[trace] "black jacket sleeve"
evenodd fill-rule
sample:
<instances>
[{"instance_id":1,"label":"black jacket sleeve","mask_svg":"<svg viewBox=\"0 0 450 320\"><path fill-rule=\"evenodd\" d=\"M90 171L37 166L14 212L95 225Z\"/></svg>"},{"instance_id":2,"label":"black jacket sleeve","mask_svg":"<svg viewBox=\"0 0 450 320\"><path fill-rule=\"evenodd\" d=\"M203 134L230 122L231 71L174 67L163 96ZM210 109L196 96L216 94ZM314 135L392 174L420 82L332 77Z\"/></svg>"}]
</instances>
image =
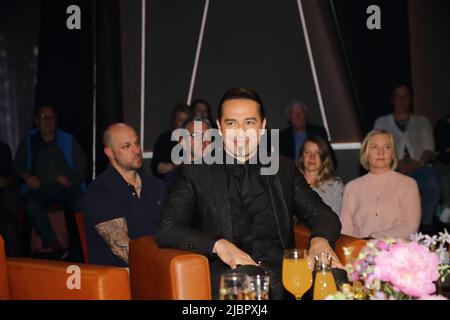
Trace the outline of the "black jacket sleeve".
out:
<instances>
[{"instance_id":1,"label":"black jacket sleeve","mask_svg":"<svg viewBox=\"0 0 450 320\"><path fill-rule=\"evenodd\" d=\"M212 252L215 242L221 237L193 228L192 226L194 222L194 216L200 208L198 208L196 193L191 180L186 175L183 167L180 167L180 173L170 191L170 194L164 207L162 213L160 225L157 229L155 237L157 245L161 247L168 247L192 251L205 255L211 258L218 257Z\"/></svg>"}]
</instances>

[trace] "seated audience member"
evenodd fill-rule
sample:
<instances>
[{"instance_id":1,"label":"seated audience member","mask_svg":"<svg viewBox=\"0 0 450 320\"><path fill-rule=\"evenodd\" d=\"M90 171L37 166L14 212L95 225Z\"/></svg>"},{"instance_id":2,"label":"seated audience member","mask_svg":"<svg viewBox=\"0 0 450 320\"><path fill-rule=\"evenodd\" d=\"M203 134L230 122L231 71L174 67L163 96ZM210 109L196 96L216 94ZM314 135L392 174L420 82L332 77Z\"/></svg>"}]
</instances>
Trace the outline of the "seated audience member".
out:
<instances>
[{"instance_id":1,"label":"seated audience member","mask_svg":"<svg viewBox=\"0 0 450 320\"><path fill-rule=\"evenodd\" d=\"M51 205L58 204L62 206L64 210L69 234L71 248L68 259L75 261L82 261L81 250L74 214L80 210L80 201L85 189L84 181L87 176L87 163L86 158L76 138L72 135L56 129L57 123L57 115L54 107L47 105L37 108L34 119L37 128L31 130L19 144L15 161L15 169L25 181L24 192L24 208L26 217L42 240L43 248L50 248L58 252L61 248L48 217L48 209Z\"/></svg>"},{"instance_id":2,"label":"seated audience member","mask_svg":"<svg viewBox=\"0 0 450 320\"><path fill-rule=\"evenodd\" d=\"M191 105L192 109L192 116L197 117L204 118L208 120L211 124L210 126L214 128L215 128L215 126L212 115L211 107L209 103L205 100L201 99L197 99L193 101Z\"/></svg>"},{"instance_id":3,"label":"seated audience member","mask_svg":"<svg viewBox=\"0 0 450 320\"><path fill-rule=\"evenodd\" d=\"M421 216L420 199L417 183L411 178L395 171L397 163L397 156L393 136L385 130L374 130L367 135L362 144L360 155L361 164L369 173L350 182L345 187L341 212L342 233L361 238L400 237L406 239L413 233L418 231Z\"/></svg>"},{"instance_id":4,"label":"seated audience member","mask_svg":"<svg viewBox=\"0 0 450 320\"><path fill-rule=\"evenodd\" d=\"M211 275L212 297L217 298L219 291L219 280L222 273L234 269L239 265L258 265L270 275L270 294L273 299L282 299L286 297L281 280L282 276L281 272L284 249L295 247L294 238L294 215L312 229L309 251L309 258L319 253L326 252L332 254L334 267L342 267L332 248L339 235L341 226L337 216L308 185L292 161L284 157L280 157L279 168L269 175L264 175L263 165L256 157L259 141L259 134L265 127L266 122L263 103L255 91L247 88L234 88L225 93L219 105L217 125L223 136L223 148L225 153L226 163L182 165L164 208L155 238L158 246L188 250L208 256ZM248 139L242 139L242 128L248 135Z\"/></svg>"},{"instance_id":5,"label":"seated audience member","mask_svg":"<svg viewBox=\"0 0 450 320\"><path fill-rule=\"evenodd\" d=\"M3 238L5 242L5 251L7 256L21 256L21 242L18 225L18 215L20 204L20 192L19 187L21 183L21 179L15 175L13 167L11 151L9 145L1 141L0 142L0 234Z\"/></svg>"},{"instance_id":6,"label":"seated audience member","mask_svg":"<svg viewBox=\"0 0 450 320\"><path fill-rule=\"evenodd\" d=\"M306 139L313 136L319 136L326 142L330 151L334 167L337 168L337 161L333 150L329 142L327 133L323 127L321 126L308 123L308 113L307 106L303 103L295 100L286 110L286 116L289 127L281 131L279 138L280 143L279 154L291 158L296 164L300 156L301 147Z\"/></svg>"},{"instance_id":7,"label":"seated audience member","mask_svg":"<svg viewBox=\"0 0 450 320\"><path fill-rule=\"evenodd\" d=\"M435 166L437 172L438 172L441 183L442 193L442 202L443 210L440 216L441 222L446 223L450 223L450 113L445 118L440 120L435 127L434 134L436 146L436 150L438 154L438 159Z\"/></svg>"},{"instance_id":8,"label":"seated audience member","mask_svg":"<svg viewBox=\"0 0 450 320\"><path fill-rule=\"evenodd\" d=\"M184 123L182 127L183 128L189 131L190 137L189 143L182 137L180 138L180 142L183 146L183 151L184 163L190 163L195 161L195 159L201 159L205 148L211 142L207 139L203 139L206 131L211 128L211 124L208 119L200 117L189 117ZM171 187L178 173L178 167L174 170L173 170L165 175L163 180L167 188ZM186 151L187 152L185 157L184 155Z\"/></svg>"},{"instance_id":9,"label":"seated audience member","mask_svg":"<svg viewBox=\"0 0 450 320\"><path fill-rule=\"evenodd\" d=\"M184 122L190 115L190 111L188 105L184 103L179 103L174 109L172 113L171 120L171 129L161 134L158 138L154 146L153 151L153 155L151 165L151 170L154 175L159 178L163 180L165 174L175 169L176 165L172 162L171 157L171 153L174 146L179 142L171 140L172 131L181 127Z\"/></svg>"},{"instance_id":10,"label":"seated audience member","mask_svg":"<svg viewBox=\"0 0 450 320\"><path fill-rule=\"evenodd\" d=\"M326 204L331 207L334 212L339 215L340 214L344 185L341 179L335 175L333 164L329 148L323 139L317 136L305 139L298 164L300 171L304 176L310 187L317 192L324 202Z\"/></svg>"},{"instance_id":11,"label":"seated audience member","mask_svg":"<svg viewBox=\"0 0 450 320\"><path fill-rule=\"evenodd\" d=\"M412 99L411 92L408 86L404 85L396 86L393 92L392 103L394 107L394 113L378 118L374 125L374 129L379 129L388 131L393 135L396 146L399 161L397 170L402 173L408 175L417 181L421 194L422 216L421 218L422 231L427 232L433 232L433 221L440 196L440 186L438 177L434 169L427 165L432 163L434 159L434 143L432 127L429 122L425 117L416 115L412 113Z\"/></svg>"},{"instance_id":12,"label":"seated audience member","mask_svg":"<svg viewBox=\"0 0 450 320\"><path fill-rule=\"evenodd\" d=\"M142 167L142 153L140 143L135 130L126 124L117 123L108 127L103 136L104 150L110 162L107 169L91 183L83 203L88 244L89 263L124 267L128 266L128 247L130 239L154 234L160 218L160 210L166 195L166 190L162 182L150 175L146 175Z\"/></svg>"}]
</instances>

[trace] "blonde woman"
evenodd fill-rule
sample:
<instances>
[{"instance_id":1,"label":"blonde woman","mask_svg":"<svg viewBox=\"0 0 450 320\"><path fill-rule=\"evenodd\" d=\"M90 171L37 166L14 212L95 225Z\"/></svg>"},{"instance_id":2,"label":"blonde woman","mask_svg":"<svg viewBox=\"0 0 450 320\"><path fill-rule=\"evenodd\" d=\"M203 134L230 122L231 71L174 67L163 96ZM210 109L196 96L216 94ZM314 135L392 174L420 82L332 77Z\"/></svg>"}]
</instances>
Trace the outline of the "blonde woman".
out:
<instances>
[{"instance_id":1,"label":"blonde woman","mask_svg":"<svg viewBox=\"0 0 450 320\"><path fill-rule=\"evenodd\" d=\"M365 175L350 182L345 187L341 212L342 233L361 238L369 238L392 237L408 238L410 234L417 232L420 224L421 212L420 196L417 184L414 179L394 171L398 162L393 136L385 130L373 130L367 135L362 144L360 155L360 163L369 172Z\"/></svg>"},{"instance_id":2,"label":"blonde woman","mask_svg":"<svg viewBox=\"0 0 450 320\"><path fill-rule=\"evenodd\" d=\"M299 169L312 189L318 193L324 202L331 207L334 212L339 215L341 207L342 197L344 186L342 180L334 174L334 170L333 161L330 150L325 141L321 138L317 136L312 136L304 141L300 154L298 165Z\"/></svg>"}]
</instances>

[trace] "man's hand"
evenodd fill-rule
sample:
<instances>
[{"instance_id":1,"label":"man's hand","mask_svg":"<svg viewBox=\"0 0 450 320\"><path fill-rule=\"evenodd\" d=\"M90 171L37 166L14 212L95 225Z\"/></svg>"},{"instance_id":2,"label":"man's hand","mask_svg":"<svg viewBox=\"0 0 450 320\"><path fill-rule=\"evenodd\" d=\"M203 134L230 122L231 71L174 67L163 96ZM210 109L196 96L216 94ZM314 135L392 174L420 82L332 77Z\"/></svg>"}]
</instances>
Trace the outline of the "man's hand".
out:
<instances>
[{"instance_id":1,"label":"man's hand","mask_svg":"<svg viewBox=\"0 0 450 320\"><path fill-rule=\"evenodd\" d=\"M40 186L40 182L37 176L29 176L25 178L26 183L29 189L35 190L39 188Z\"/></svg>"},{"instance_id":2,"label":"man's hand","mask_svg":"<svg viewBox=\"0 0 450 320\"><path fill-rule=\"evenodd\" d=\"M69 179L62 175L58 175L56 178L56 181L61 185L66 188L69 188L71 185L70 181L69 180Z\"/></svg>"},{"instance_id":3,"label":"man's hand","mask_svg":"<svg viewBox=\"0 0 450 320\"><path fill-rule=\"evenodd\" d=\"M224 239L220 239L214 244L213 251L218 254L219 258L233 269L235 269L239 265L258 265L249 255L238 248L232 243Z\"/></svg>"},{"instance_id":4,"label":"man's hand","mask_svg":"<svg viewBox=\"0 0 450 320\"><path fill-rule=\"evenodd\" d=\"M345 269L345 268L339 260L335 253L332 249L328 242L325 238L317 237L316 237L311 240L310 247L308 253L308 261L311 269L313 268L314 264L314 257L315 255L319 255L322 253L328 253L331 255L332 259L332 267L335 268Z\"/></svg>"}]
</instances>

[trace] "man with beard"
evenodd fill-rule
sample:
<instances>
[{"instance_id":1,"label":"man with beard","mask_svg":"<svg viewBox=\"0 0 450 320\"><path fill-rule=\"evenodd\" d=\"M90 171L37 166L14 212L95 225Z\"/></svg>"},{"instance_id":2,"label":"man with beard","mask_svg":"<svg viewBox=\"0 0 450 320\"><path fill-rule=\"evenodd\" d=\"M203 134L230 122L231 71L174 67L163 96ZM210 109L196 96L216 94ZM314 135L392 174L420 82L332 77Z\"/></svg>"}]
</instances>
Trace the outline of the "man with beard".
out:
<instances>
[{"instance_id":1,"label":"man with beard","mask_svg":"<svg viewBox=\"0 0 450 320\"><path fill-rule=\"evenodd\" d=\"M167 195L163 183L151 176L146 175L142 167L142 152L139 139L134 129L126 124L116 123L108 127L103 136L104 151L110 162L108 168L92 182L88 190L84 203L84 210L89 253L89 263L124 267L128 267L128 249L130 240L139 237L153 235L159 222L161 206Z\"/></svg>"}]
</instances>

